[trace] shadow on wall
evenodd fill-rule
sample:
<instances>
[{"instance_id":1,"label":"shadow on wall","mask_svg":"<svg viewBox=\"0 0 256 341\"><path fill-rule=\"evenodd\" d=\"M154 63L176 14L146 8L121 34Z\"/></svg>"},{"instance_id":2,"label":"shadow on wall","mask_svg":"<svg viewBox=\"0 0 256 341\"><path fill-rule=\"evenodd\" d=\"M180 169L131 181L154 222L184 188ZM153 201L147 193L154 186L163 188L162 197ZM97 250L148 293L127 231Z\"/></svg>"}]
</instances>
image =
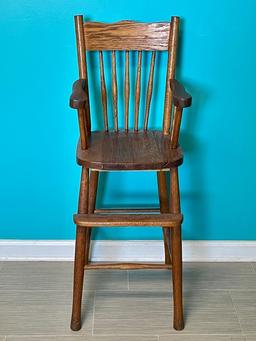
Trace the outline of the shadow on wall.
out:
<instances>
[{"instance_id":1,"label":"shadow on wall","mask_svg":"<svg viewBox=\"0 0 256 341\"><path fill-rule=\"evenodd\" d=\"M181 191L181 203L183 204L185 235L186 239L193 239L193 236L198 236L197 239L205 239L209 233L207 229L207 225L209 209L206 196L205 169L204 159L205 147L203 143L195 132L198 132L197 125L200 119L200 112L203 112L202 108L208 102L208 95L203 86L192 85L187 82L184 82L186 87L193 97L192 107L188 110L184 112L184 123L182 131L181 129L180 143L184 151L184 159L185 167L180 169ZM183 176L185 181L185 186L183 186ZM182 190L183 187L187 189Z\"/></svg>"}]
</instances>

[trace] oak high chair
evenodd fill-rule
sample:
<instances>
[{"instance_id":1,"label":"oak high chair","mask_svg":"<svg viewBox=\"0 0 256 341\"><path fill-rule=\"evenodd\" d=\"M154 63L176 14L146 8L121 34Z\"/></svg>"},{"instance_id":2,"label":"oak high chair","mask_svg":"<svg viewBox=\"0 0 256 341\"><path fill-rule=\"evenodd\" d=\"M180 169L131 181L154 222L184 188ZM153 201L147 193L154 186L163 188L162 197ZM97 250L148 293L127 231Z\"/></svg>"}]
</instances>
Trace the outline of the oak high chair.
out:
<instances>
[{"instance_id":1,"label":"oak high chair","mask_svg":"<svg viewBox=\"0 0 256 341\"><path fill-rule=\"evenodd\" d=\"M83 286L84 270L101 269L172 269L174 312L174 328L180 330L184 329L182 299L182 264L181 231L182 215L180 209L180 202L178 172L178 167L183 161L182 151L178 143L182 112L183 108L191 105L191 97L175 78L175 72L179 23L179 17L172 17L171 22L151 23L140 23L132 21L122 21L110 24L95 22L83 22L83 15L75 16L76 39L79 69L79 79L73 84L73 92L70 98L70 106L78 111L80 138L77 149L77 161L82 167L78 212L73 218L77 227L75 253L73 297L73 304L71 324L71 329L75 331L81 329L81 306ZM161 226L163 230L165 257L165 263L97 263L89 261L89 252L92 227L107 227L128 226ZM158 210L144 208L132 209L95 209L99 171L153 170L157 172L159 198L160 206ZM155 59L157 51L167 51L168 55L163 123L163 130L148 130L149 114L153 88ZM89 99L86 57L86 51L99 51L101 98L103 109L104 131L91 131L91 125ZM120 131L118 121L118 95L116 61L116 51L125 51L124 82L124 129ZM139 129L139 112L141 89L141 79L143 51L152 51L146 96L146 100L143 129ZM109 130L109 122L107 100L107 92L104 71L104 58L103 51L111 51L112 77L112 90L114 118L114 130ZM137 51L137 69L135 87L134 110L134 126L130 128L128 124L129 118L130 82L129 67L130 51ZM168 193L166 183L166 173L170 178L170 199Z\"/></svg>"}]
</instances>

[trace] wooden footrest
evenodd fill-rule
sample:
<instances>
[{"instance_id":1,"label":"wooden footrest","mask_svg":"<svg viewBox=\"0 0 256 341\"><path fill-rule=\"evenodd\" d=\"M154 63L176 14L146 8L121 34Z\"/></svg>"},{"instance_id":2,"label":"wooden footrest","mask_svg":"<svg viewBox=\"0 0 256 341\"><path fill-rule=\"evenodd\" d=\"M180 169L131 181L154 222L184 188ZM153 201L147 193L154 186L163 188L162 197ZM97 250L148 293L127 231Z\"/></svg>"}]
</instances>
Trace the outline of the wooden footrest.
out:
<instances>
[{"instance_id":1,"label":"wooden footrest","mask_svg":"<svg viewBox=\"0 0 256 341\"><path fill-rule=\"evenodd\" d=\"M109 226L109 227L132 226L152 226L174 227L182 222L182 214L78 214L74 215L74 224L84 227L104 227Z\"/></svg>"},{"instance_id":2,"label":"wooden footrest","mask_svg":"<svg viewBox=\"0 0 256 341\"><path fill-rule=\"evenodd\" d=\"M108 269L131 270L142 269L172 269L172 265L171 264L157 263L111 263L95 262L91 262L87 264L86 264L84 268L86 270Z\"/></svg>"}]
</instances>

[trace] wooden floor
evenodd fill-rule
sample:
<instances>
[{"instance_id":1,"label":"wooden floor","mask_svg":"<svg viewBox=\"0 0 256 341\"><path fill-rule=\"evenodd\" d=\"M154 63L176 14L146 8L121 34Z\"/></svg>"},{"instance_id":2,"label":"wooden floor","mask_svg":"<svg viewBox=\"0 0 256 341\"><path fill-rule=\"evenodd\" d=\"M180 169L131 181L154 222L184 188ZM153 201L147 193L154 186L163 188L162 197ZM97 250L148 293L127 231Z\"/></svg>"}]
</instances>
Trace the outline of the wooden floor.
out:
<instances>
[{"instance_id":1,"label":"wooden floor","mask_svg":"<svg viewBox=\"0 0 256 341\"><path fill-rule=\"evenodd\" d=\"M256 340L256 264L250 263L188 263L184 264L185 330L179 333L172 329L172 306L171 302L172 294L170 286L170 273L166 270L120 271L91 271L86 273L84 302L83 327L80 332L73 332L69 329L71 306L72 262L2 262L0 268L0 341L46 341L50 340L57 341L85 340L90 341L187 341L227 341Z\"/></svg>"}]
</instances>

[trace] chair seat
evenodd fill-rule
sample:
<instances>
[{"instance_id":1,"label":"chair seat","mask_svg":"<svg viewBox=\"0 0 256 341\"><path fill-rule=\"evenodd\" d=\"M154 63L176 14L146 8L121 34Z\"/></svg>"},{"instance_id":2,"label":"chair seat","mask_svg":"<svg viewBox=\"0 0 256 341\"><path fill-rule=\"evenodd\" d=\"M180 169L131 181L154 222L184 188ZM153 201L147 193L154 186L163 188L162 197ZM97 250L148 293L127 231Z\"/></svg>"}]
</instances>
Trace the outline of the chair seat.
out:
<instances>
[{"instance_id":1,"label":"chair seat","mask_svg":"<svg viewBox=\"0 0 256 341\"><path fill-rule=\"evenodd\" d=\"M170 135L164 135L161 131L151 130L149 131L142 131L136 132L132 131L126 132L125 131L111 132L98 131L92 132L88 142L89 147L85 150L81 149L80 140L77 148L77 163L96 170L160 170L181 165L183 161L183 154L181 148L171 149L170 144Z\"/></svg>"}]
</instances>

